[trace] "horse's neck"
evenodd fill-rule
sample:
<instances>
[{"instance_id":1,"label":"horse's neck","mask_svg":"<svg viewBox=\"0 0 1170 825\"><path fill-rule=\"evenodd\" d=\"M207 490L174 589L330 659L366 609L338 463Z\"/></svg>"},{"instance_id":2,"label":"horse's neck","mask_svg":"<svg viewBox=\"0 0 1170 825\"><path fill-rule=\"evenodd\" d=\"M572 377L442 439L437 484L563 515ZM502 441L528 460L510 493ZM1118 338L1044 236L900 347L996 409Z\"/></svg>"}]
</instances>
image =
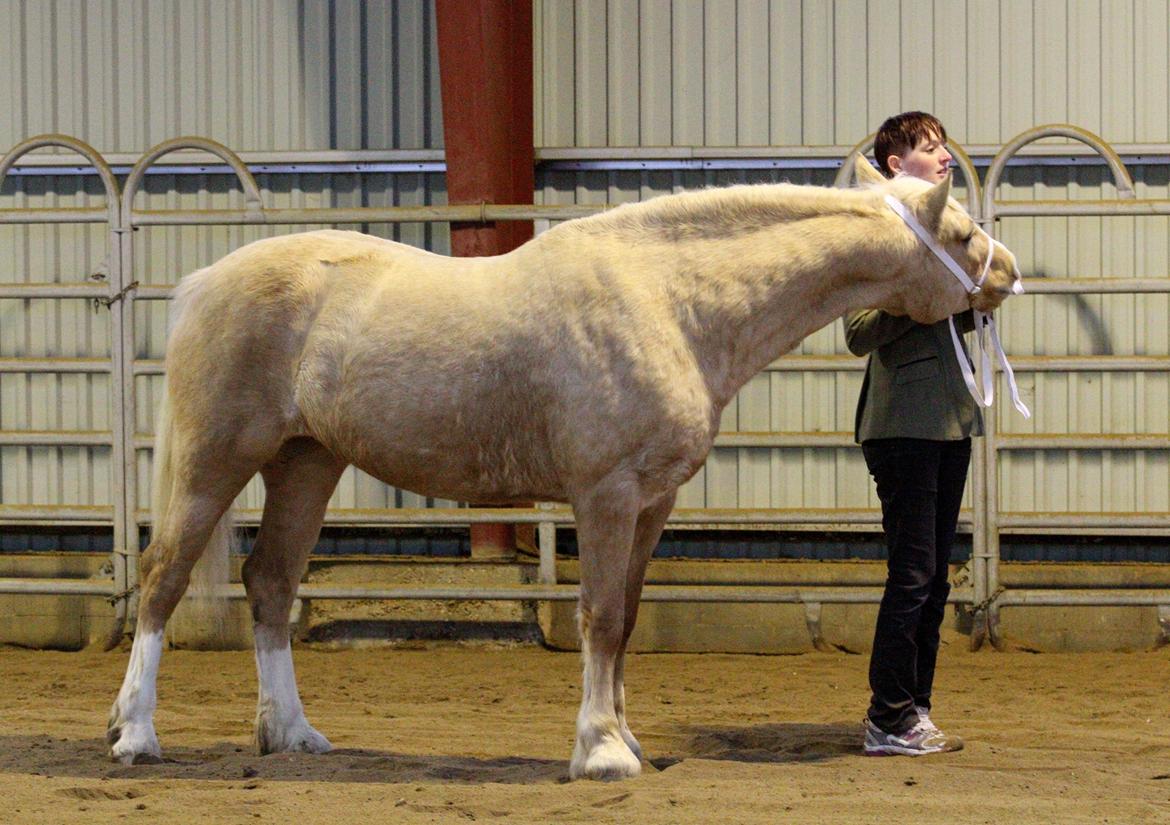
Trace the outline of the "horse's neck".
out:
<instances>
[{"instance_id":1,"label":"horse's neck","mask_svg":"<svg viewBox=\"0 0 1170 825\"><path fill-rule=\"evenodd\" d=\"M716 403L722 406L752 377L773 360L798 345L803 338L855 308L882 304L899 288L893 276L900 267L895 248L871 221L855 217L810 219L721 242L701 255L702 265L680 274L680 302L686 305L682 322Z\"/></svg>"}]
</instances>

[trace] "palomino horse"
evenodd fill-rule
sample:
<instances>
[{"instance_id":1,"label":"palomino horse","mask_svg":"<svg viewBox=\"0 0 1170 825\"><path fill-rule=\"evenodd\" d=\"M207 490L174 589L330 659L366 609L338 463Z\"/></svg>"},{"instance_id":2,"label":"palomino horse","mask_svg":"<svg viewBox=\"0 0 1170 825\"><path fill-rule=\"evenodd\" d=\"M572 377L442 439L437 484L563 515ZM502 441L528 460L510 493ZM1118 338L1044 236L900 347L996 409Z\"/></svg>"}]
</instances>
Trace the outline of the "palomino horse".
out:
<instances>
[{"instance_id":1,"label":"palomino horse","mask_svg":"<svg viewBox=\"0 0 1170 825\"><path fill-rule=\"evenodd\" d=\"M257 471L267 487L262 526L242 572L254 621L259 697L254 739L260 752L327 751L331 744L307 722L295 682L289 640L289 611L335 484L350 463L389 484L440 498L483 501L565 501L575 510L580 559L579 623L585 675L570 776L619 779L640 773L641 748L625 722L623 655L635 622L646 567L681 485L705 462L725 406L747 380L807 335L855 308L876 307L931 323L971 306L990 312L1019 284L1013 256L990 243L948 193L951 186L900 178L866 189L842 190L788 185L738 186L662 197L557 226L505 256L457 260L354 232L320 231L260 240L185 278L177 290L167 354L167 400L156 447L158 501L152 540L141 560L140 606L129 666L107 729L112 758L128 763L161 757L152 719L164 628L204 550L222 556L230 503ZM902 201L972 277L992 254L991 270L981 292L970 296L882 199L888 193Z\"/></svg>"}]
</instances>

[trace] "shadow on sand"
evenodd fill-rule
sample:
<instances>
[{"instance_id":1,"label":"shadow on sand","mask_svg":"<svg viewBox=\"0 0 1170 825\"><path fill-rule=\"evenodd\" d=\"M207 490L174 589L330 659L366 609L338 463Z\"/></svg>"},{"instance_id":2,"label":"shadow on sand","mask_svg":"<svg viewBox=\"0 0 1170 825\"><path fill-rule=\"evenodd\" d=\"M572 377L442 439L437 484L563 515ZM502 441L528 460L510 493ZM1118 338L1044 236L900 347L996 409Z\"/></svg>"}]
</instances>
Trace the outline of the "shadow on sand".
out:
<instances>
[{"instance_id":1,"label":"shadow on sand","mask_svg":"<svg viewBox=\"0 0 1170 825\"><path fill-rule=\"evenodd\" d=\"M860 723L839 722L830 724L778 723L739 727L688 726L680 732L689 739L682 752L649 760L661 770L688 758L697 758L755 763L820 762L848 755L860 755L862 742Z\"/></svg>"},{"instance_id":2,"label":"shadow on sand","mask_svg":"<svg viewBox=\"0 0 1170 825\"><path fill-rule=\"evenodd\" d=\"M252 782L277 781L402 783L423 782L525 784L568 781L568 761L517 757L481 758L462 756L400 754L379 750L339 748L325 755L299 754L275 754L260 756L239 744L222 742L203 748L165 747L166 760L162 763L125 766L109 761L104 743L99 740L69 740L37 736L0 736L0 772L44 776L66 776L95 779L179 779Z\"/></svg>"}]
</instances>

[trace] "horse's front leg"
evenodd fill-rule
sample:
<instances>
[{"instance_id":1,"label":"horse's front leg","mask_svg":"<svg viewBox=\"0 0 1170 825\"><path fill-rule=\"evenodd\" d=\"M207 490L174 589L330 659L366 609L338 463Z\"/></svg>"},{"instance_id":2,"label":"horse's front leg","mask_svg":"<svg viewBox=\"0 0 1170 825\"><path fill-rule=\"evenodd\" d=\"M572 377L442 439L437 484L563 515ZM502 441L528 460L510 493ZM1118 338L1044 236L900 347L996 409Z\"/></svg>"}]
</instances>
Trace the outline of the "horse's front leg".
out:
<instances>
[{"instance_id":1,"label":"horse's front leg","mask_svg":"<svg viewBox=\"0 0 1170 825\"><path fill-rule=\"evenodd\" d=\"M638 518L631 556L626 575L624 611L624 630L615 665L614 682L615 711L623 740L640 761L643 755L642 749L627 724L625 712L624 671L625 654L629 639L635 627L647 565L660 538L666 522L675 503L676 491L672 491L654 504L642 511Z\"/></svg>"},{"instance_id":2,"label":"horse's front leg","mask_svg":"<svg viewBox=\"0 0 1170 825\"><path fill-rule=\"evenodd\" d=\"M570 777L609 780L637 776L641 769L640 760L625 742L617 713L614 690L617 662L625 628L625 583L635 532L638 510L631 498L632 486L610 483L574 502L579 549L581 590L578 618L584 664L583 697L577 720L576 740L570 766Z\"/></svg>"}]
</instances>

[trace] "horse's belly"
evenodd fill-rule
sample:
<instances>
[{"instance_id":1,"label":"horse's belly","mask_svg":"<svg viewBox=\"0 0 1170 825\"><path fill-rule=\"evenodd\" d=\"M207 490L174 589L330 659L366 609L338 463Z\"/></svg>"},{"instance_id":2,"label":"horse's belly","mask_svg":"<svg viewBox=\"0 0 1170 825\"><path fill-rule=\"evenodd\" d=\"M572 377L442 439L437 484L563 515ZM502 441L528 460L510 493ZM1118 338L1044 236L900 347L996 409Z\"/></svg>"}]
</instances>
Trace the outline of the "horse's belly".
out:
<instances>
[{"instance_id":1,"label":"horse's belly","mask_svg":"<svg viewBox=\"0 0 1170 825\"><path fill-rule=\"evenodd\" d=\"M565 493L550 467L547 456L532 455L521 446L504 450L486 449L480 445L465 442L456 435L435 443L422 443L408 432L403 432L398 439L389 434L366 438L360 443L337 451L366 473L392 486L429 497L481 503L506 503L526 501L564 501Z\"/></svg>"}]
</instances>

